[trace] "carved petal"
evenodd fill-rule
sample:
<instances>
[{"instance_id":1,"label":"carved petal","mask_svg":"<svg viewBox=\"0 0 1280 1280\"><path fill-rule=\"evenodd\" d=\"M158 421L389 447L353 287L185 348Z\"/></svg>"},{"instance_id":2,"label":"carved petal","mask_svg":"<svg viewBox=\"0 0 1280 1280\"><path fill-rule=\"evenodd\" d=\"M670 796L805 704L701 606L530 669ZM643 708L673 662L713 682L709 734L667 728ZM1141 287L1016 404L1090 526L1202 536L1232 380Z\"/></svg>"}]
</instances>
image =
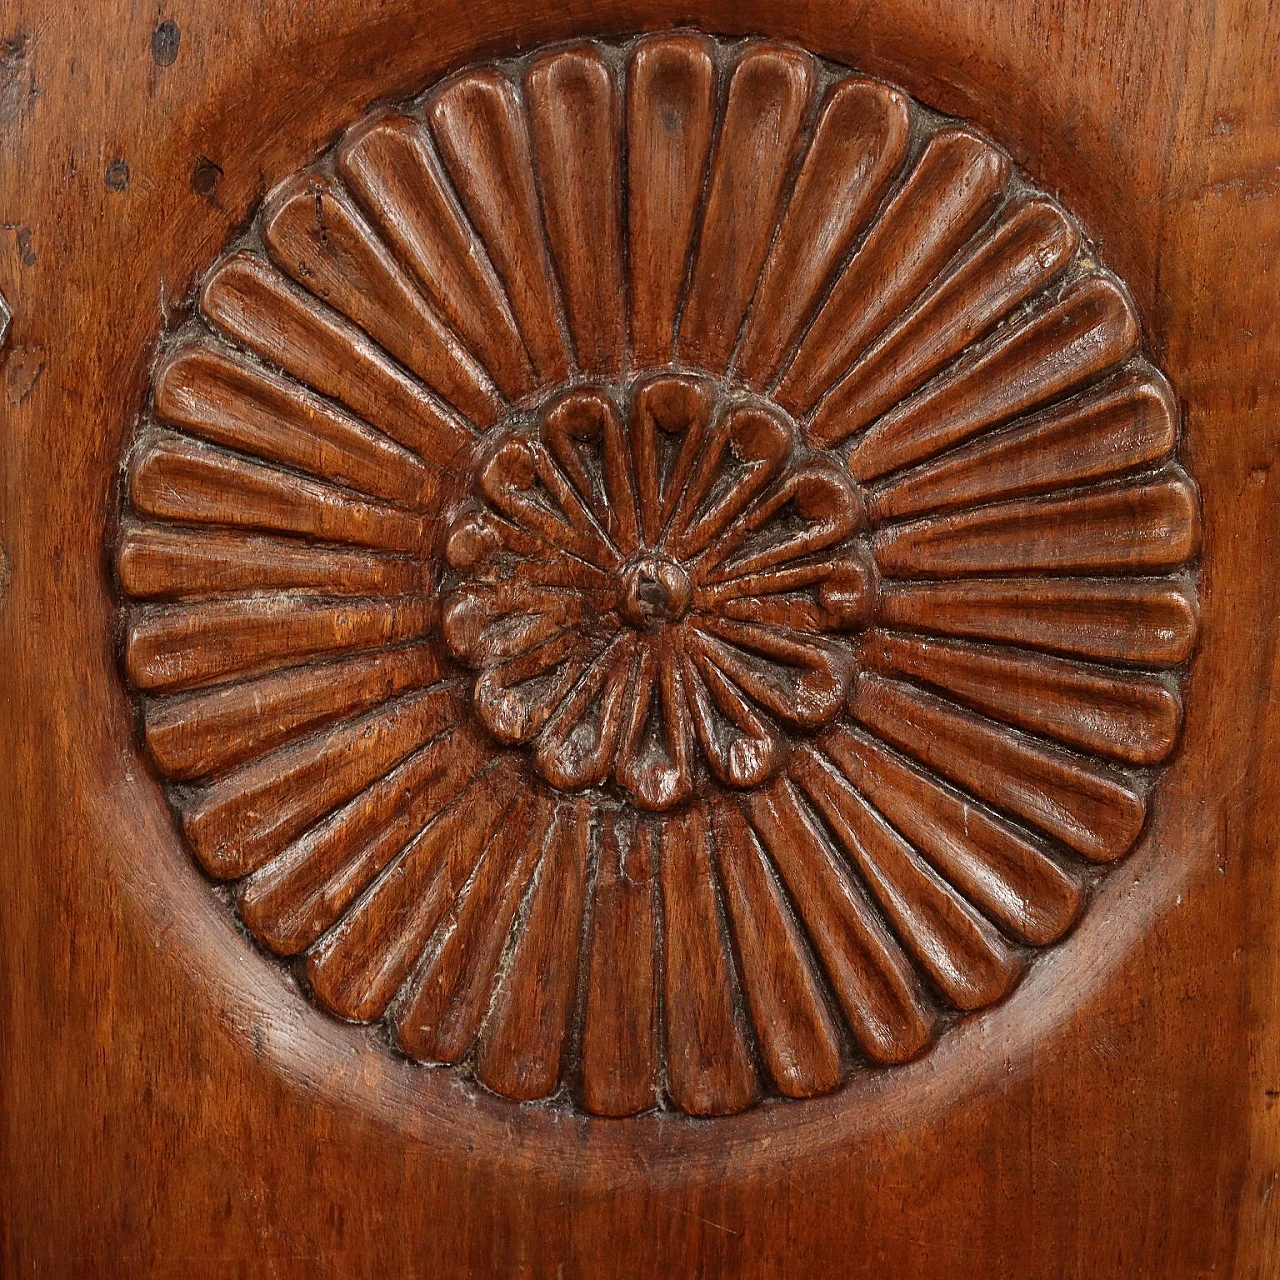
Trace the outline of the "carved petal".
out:
<instances>
[{"instance_id":1,"label":"carved petal","mask_svg":"<svg viewBox=\"0 0 1280 1280\"><path fill-rule=\"evenodd\" d=\"M749 385L760 389L770 381L805 323L822 289L857 235L865 228L905 156L909 125L907 102L901 93L880 83L850 77L836 86L825 104L764 271L747 323L737 367Z\"/></svg>"},{"instance_id":2,"label":"carved petal","mask_svg":"<svg viewBox=\"0 0 1280 1280\"><path fill-rule=\"evenodd\" d=\"M485 249L469 225L424 127L405 116L388 116L350 134L338 151L337 168L389 245L409 267L430 298L510 400L520 400L534 388L533 371L506 298Z\"/></svg>"},{"instance_id":3,"label":"carved petal","mask_svg":"<svg viewBox=\"0 0 1280 1280\"><path fill-rule=\"evenodd\" d=\"M130 477L130 496L138 511L162 520L222 524L304 535L398 551L422 551L424 526L422 517L271 466L248 460L181 437L160 437L149 442L135 458Z\"/></svg>"},{"instance_id":4,"label":"carved petal","mask_svg":"<svg viewBox=\"0 0 1280 1280\"><path fill-rule=\"evenodd\" d=\"M560 306L544 237L527 127L514 86L496 71L480 70L451 81L430 103L429 116L435 137L454 184L503 281L536 372L544 384L562 381L569 373L570 361L561 333Z\"/></svg>"},{"instance_id":5,"label":"carved petal","mask_svg":"<svg viewBox=\"0 0 1280 1280\"><path fill-rule=\"evenodd\" d=\"M671 516L666 546L677 557L691 557L702 551L721 534L780 473L793 449L793 430L782 414L764 407L746 406L727 411L707 440L695 466L691 467L686 488Z\"/></svg>"},{"instance_id":6,"label":"carved petal","mask_svg":"<svg viewBox=\"0 0 1280 1280\"><path fill-rule=\"evenodd\" d=\"M698 560L698 569L704 580L712 582L757 572L823 551L845 540L860 526L862 513L857 493L843 471L822 461L794 466L736 520Z\"/></svg>"},{"instance_id":7,"label":"carved petal","mask_svg":"<svg viewBox=\"0 0 1280 1280\"><path fill-rule=\"evenodd\" d=\"M1009 167L1006 158L986 141L964 130L946 128L932 137L910 175L873 226L843 275L838 279L779 386L778 399L787 409L798 414L807 412L882 330L906 309L991 212L1003 188Z\"/></svg>"},{"instance_id":8,"label":"carved petal","mask_svg":"<svg viewBox=\"0 0 1280 1280\"><path fill-rule=\"evenodd\" d=\"M679 352L683 362L719 373L727 366L780 213L787 173L798 143L799 130L812 92L815 68L807 55L786 46L758 45L744 53L733 72L711 176L698 251L680 329Z\"/></svg>"},{"instance_id":9,"label":"carved petal","mask_svg":"<svg viewBox=\"0 0 1280 1280\"><path fill-rule=\"evenodd\" d=\"M687 799L693 786L692 732L683 681L676 665L678 656L667 650L660 656L648 647L642 649L626 710L615 777L640 808L654 812L669 809Z\"/></svg>"},{"instance_id":10,"label":"carved petal","mask_svg":"<svg viewBox=\"0 0 1280 1280\"><path fill-rule=\"evenodd\" d=\"M592 660L595 646L579 630L562 631L553 639L483 671L476 681L473 695L476 711L485 725L501 743L510 744L527 742L538 734Z\"/></svg>"},{"instance_id":11,"label":"carved petal","mask_svg":"<svg viewBox=\"0 0 1280 1280\"><path fill-rule=\"evenodd\" d=\"M471 421L482 428L492 425L502 413L502 402L485 371L473 359L404 272L355 207L348 193L333 179L315 175L276 194L264 221L263 237L274 261L300 284L341 313Z\"/></svg>"},{"instance_id":12,"label":"carved petal","mask_svg":"<svg viewBox=\"0 0 1280 1280\"><path fill-rule=\"evenodd\" d=\"M876 733L980 797L1027 820L1094 861L1110 861L1125 854L1136 839L1146 818L1143 796L1130 781L1104 768L1093 766L1047 744L1013 732L900 682L869 675L860 678L849 703L856 718Z\"/></svg>"},{"instance_id":13,"label":"carved petal","mask_svg":"<svg viewBox=\"0 0 1280 1280\"><path fill-rule=\"evenodd\" d=\"M497 515L491 509L466 510L451 529L444 547L444 558L452 569L467 578L496 584L509 578L531 586L570 587L596 599L617 599L617 581L615 576L571 555L547 539ZM611 604L601 603L601 609L611 608Z\"/></svg>"},{"instance_id":14,"label":"carved petal","mask_svg":"<svg viewBox=\"0 0 1280 1280\"><path fill-rule=\"evenodd\" d=\"M707 434L712 408L711 387L704 379L682 376L657 378L643 385L636 393L629 422L633 467L642 533L647 544L656 545L678 502L682 508L699 481L692 477L696 465L717 447L715 441L708 442ZM664 447L659 433L679 441L674 462L664 467ZM679 555L683 552L673 545L672 554Z\"/></svg>"},{"instance_id":15,"label":"carved petal","mask_svg":"<svg viewBox=\"0 0 1280 1280\"><path fill-rule=\"evenodd\" d=\"M659 1058L657 949L660 941L656 909L657 841L653 826L630 815L600 811L600 856L595 889L582 1052L583 1098L586 1108L596 1114L622 1116L648 1110L657 1103Z\"/></svg>"},{"instance_id":16,"label":"carved petal","mask_svg":"<svg viewBox=\"0 0 1280 1280\"><path fill-rule=\"evenodd\" d=\"M410 598L404 601L355 601L339 604L284 597L197 603L156 611L140 610L131 615L125 643L127 673L137 688L152 690L191 688L248 671L256 672L300 662L310 657L381 647L423 637L431 626L434 610L430 602Z\"/></svg>"},{"instance_id":17,"label":"carved petal","mask_svg":"<svg viewBox=\"0 0 1280 1280\"><path fill-rule=\"evenodd\" d=\"M619 159L620 112L613 74L593 47L588 46L538 58L529 68L525 84L533 145L538 167L548 239L564 290L565 304L580 368L590 376L619 371L625 350L624 287L622 276L622 196Z\"/></svg>"},{"instance_id":18,"label":"carved petal","mask_svg":"<svg viewBox=\"0 0 1280 1280\"><path fill-rule=\"evenodd\" d=\"M481 861L451 919L446 920L443 935L424 960L396 1020L397 1043L406 1054L424 1061L451 1063L459 1061L471 1047L487 1011L493 987L498 978L501 957L519 907L552 829L554 806L548 794L538 789L525 789Z\"/></svg>"},{"instance_id":19,"label":"carved petal","mask_svg":"<svg viewBox=\"0 0 1280 1280\"><path fill-rule=\"evenodd\" d=\"M753 621L780 629L807 632L851 629L863 625L872 615L879 579L874 562L864 548L856 546L839 550L835 555L808 558L776 568L698 586L694 592L694 607L708 613L720 612L727 618Z\"/></svg>"},{"instance_id":20,"label":"carved petal","mask_svg":"<svg viewBox=\"0 0 1280 1280\"><path fill-rule=\"evenodd\" d=\"M1020 650L885 633L870 637L859 655L869 668L930 683L962 702L986 714L1098 754L1141 766L1160 762L1173 750L1181 717L1181 703L1176 693L1160 678L1139 673L1116 671Z\"/></svg>"},{"instance_id":21,"label":"carved petal","mask_svg":"<svg viewBox=\"0 0 1280 1280\"><path fill-rule=\"evenodd\" d=\"M1188 658L1194 642L1197 616L1194 593L1188 584L1177 581L1071 579L1067 578L883 584L879 618L887 626L1020 644L1102 660L1157 666L1174 666Z\"/></svg>"},{"instance_id":22,"label":"carved petal","mask_svg":"<svg viewBox=\"0 0 1280 1280\"><path fill-rule=\"evenodd\" d=\"M542 440L596 522L625 556L633 554L639 547L639 527L628 442L612 399L603 390L583 389L568 393L548 407L543 416ZM584 452L591 451L590 466Z\"/></svg>"},{"instance_id":23,"label":"carved petal","mask_svg":"<svg viewBox=\"0 0 1280 1280\"><path fill-rule=\"evenodd\" d=\"M517 656L585 621L589 615L589 604L580 594L567 589L549 588L515 579L509 579L493 584L467 584L449 598L441 619L442 635L453 653L471 666L480 667Z\"/></svg>"},{"instance_id":24,"label":"carved petal","mask_svg":"<svg viewBox=\"0 0 1280 1280\"><path fill-rule=\"evenodd\" d=\"M877 1062L904 1062L919 1053L932 1034L934 1015L908 960L822 833L792 784L783 778L768 789L753 793L746 802L750 820L777 864L806 923L841 1006L863 1051Z\"/></svg>"},{"instance_id":25,"label":"carved petal","mask_svg":"<svg viewBox=\"0 0 1280 1280\"><path fill-rule=\"evenodd\" d=\"M632 635L622 635L597 659L547 723L538 740L535 758L544 777L556 788L573 791L605 782L613 767L624 719L624 707L632 677L638 643Z\"/></svg>"},{"instance_id":26,"label":"carved petal","mask_svg":"<svg viewBox=\"0 0 1280 1280\"><path fill-rule=\"evenodd\" d=\"M732 960L726 949L719 896L711 862L711 834L709 818L701 806L668 817L661 826L661 886L663 895L665 1000L668 1088L677 1106L693 1115L717 1115L742 1110L756 1100L759 1088L750 1053L746 1030L737 1012L736 983Z\"/></svg>"},{"instance_id":27,"label":"carved petal","mask_svg":"<svg viewBox=\"0 0 1280 1280\"><path fill-rule=\"evenodd\" d=\"M117 555L117 570L123 589L136 598L197 598L270 589L341 596L400 596L420 591L423 585L423 567L415 558L333 547L318 548L293 540L151 525L126 528Z\"/></svg>"},{"instance_id":28,"label":"carved petal","mask_svg":"<svg viewBox=\"0 0 1280 1280\"><path fill-rule=\"evenodd\" d=\"M759 626L727 620L701 619L699 623L705 650L726 675L761 706L791 724L813 727L828 721L842 706L852 678L852 658L842 646L815 638L805 638Z\"/></svg>"},{"instance_id":29,"label":"carved petal","mask_svg":"<svg viewBox=\"0 0 1280 1280\"><path fill-rule=\"evenodd\" d=\"M180 348L156 374L154 393L157 418L201 438L270 461L284 464L384 500L425 510L437 492L437 477L415 454L307 389L253 365L225 350L202 343Z\"/></svg>"},{"instance_id":30,"label":"carved petal","mask_svg":"<svg viewBox=\"0 0 1280 1280\"><path fill-rule=\"evenodd\" d=\"M515 945L506 979L499 990L476 1062L477 1077L498 1093L527 1101L552 1094L559 1084L579 971L578 957L591 842L591 803L585 799L561 807L542 865L535 878L524 926Z\"/></svg>"},{"instance_id":31,"label":"carved petal","mask_svg":"<svg viewBox=\"0 0 1280 1280\"><path fill-rule=\"evenodd\" d=\"M829 445L856 432L918 388L947 363L1065 269L1077 251L1079 235L1060 210L1046 201L1034 200L1005 212L960 264L943 277L906 316L884 333L824 398L809 430L813 439Z\"/></svg>"},{"instance_id":32,"label":"carved petal","mask_svg":"<svg viewBox=\"0 0 1280 1280\"><path fill-rule=\"evenodd\" d=\"M462 725L441 735L288 846L279 856L248 878L239 903L244 921L265 944L281 954L300 954L340 918L359 893L445 808L486 764L490 753L482 735L474 726Z\"/></svg>"},{"instance_id":33,"label":"carved petal","mask_svg":"<svg viewBox=\"0 0 1280 1280\"><path fill-rule=\"evenodd\" d=\"M446 686L413 694L312 739L284 747L218 779L183 816L184 830L207 871L222 878L239 877L263 864L322 815L382 777L390 768L463 716L464 706L455 687Z\"/></svg>"},{"instance_id":34,"label":"carved petal","mask_svg":"<svg viewBox=\"0 0 1280 1280\"><path fill-rule=\"evenodd\" d=\"M793 757L790 770L836 835L896 931L953 1007L968 1010L982 1007L1003 997L1020 974L1021 966L993 927L940 878L819 753L804 747Z\"/></svg>"},{"instance_id":35,"label":"carved petal","mask_svg":"<svg viewBox=\"0 0 1280 1280\"><path fill-rule=\"evenodd\" d=\"M875 741L839 725L824 735L819 745L857 789L947 878L1011 937L1040 947L1056 940L1073 924L1084 900L1080 884L1064 870L1034 840L971 799L940 784L932 775L913 767Z\"/></svg>"},{"instance_id":36,"label":"carved petal","mask_svg":"<svg viewBox=\"0 0 1280 1280\"><path fill-rule=\"evenodd\" d=\"M914 522L886 527L873 538L873 552L884 574L896 577L944 578L969 574L986 575L1030 571L1124 573L1175 567L1190 559L1198 549L1198 507L1195 490L1185 476L1175 472L1129 484L1098 486L1068 494L1012 500L954 514L925 517Z\"/></svg>"},{"instance_id":37,"label":"carved petal","mask_svg":"<svg viewBox=\"0 0 1280 1280\"><path fill-rule=\"evenodd\" d=\"M1046 402L1125 359L1135 350L1139 335L1137 322L1124 291L1106 276L1088 276L1071 287L1060 300L965 356L951 369L883 417L855 441L849 456L849 468L859 480L870 481L908 464L926 458L985 429Z\"/></svg>"},{"instance_id":38,"label":"carved petal","mask_svg":"<svg viewBox=\"0 0 1280 1280\"><path fill-rule=\"evenodd\" d=\"M711 148L715 111L715 70L708 41L698 36L656 36L640 42L633 56L627 83L628 215L630 246L632 344L637 367L665 366L673 355L675 323L685 277L688 251L700 205L706 167Z\"/></svg>"},{"instance_id":39,"label":"carved petal","mask_svg":"<svg viewBox=\"0 0 1280 1280\"><path fill-rule=\"evenodd\" d=\"M729 786L747 788L758 785L776 772L785 757L785 741L739 692L716 663L704 639L694 633L689 640L690 657L686 658L685 672L691 715L705 756L714 774Z\"/></svg>"},{"instance_id":40,"label":"carved petal","mask_svg":"<svg viewBox=\"0 0 1280 1280\"><path fill-rule=\"evenodd\" d=\"M444 672L440 652L434 645L412 645L405 648L294 668L254 679L152 702L146 709L145 730L148 747L162 769L171 777L189 779L211 774L248 759L320 724L368 709L409 689L435 684Z\"/></svg>"},{"instance_id":41,"label":"carved petal","mask_svg":"<svg viewBox=\"0 0 1280 1280\"><path fill-rule=\"evenodd\" d=\"M216 325L260 355L314 389L347 405L354 413L435 467L452 468L469 445L471 435L462 422L424 391L355 326L311 298L260 259L244 252L225 261L206 281L200 300L205 315Z\"/></svg>"},{"instance_id":42,"label":"carved petal","mask_svg":"<svg viewBox=\"0 0 1280 1280\"><path fill-rule=\"evenodd\" d=\"M838 1083L841 1070L838 1034L801 932L757 838L734 803L720 802L712 810L715 842L725 897L742 968L744 988L765 1066L777 1088L786 1096L803 1097L829 1091Z\"/></svg>"},{"instance_id":43,"label":"carved petal","mask_svg":"<svg viewBox=\"0 0 1280 1280\"><path fill-rule=\"evenodd\" d=\"M359 1022L379 1018L417 963L428 941L477 863L519 791L518 767L510 758L498 760L479 776L394 860L342 920L307 955L307 972L314 992L325 1005L342 1016Z\"/></svg>"},{"instance_id":44,"label":"carved petal","mask_svg":"<svg viewBox=\"0 0 1280 1280\"><path fill-rule=\"evenodd\" d=\"M496 447L478 473L478 485L485 499L502 515L536 537L606 570L616 568L621 558L618 551L596 525L583 501L541 443L521 436L509 436Z\"/></svg>"},{"instance_id":45,"label":"carved petal","mask_svg":"<svg viewBox=\"0 0 1280 1280\"><path fill-rule=\"evenodd\" d=\"M1170 454L1176 444L1176 409L1171 389L1157 371L1140 366L1096 390L1090 390L1006 430L983 435L971 443L942 454L918 468L898 474L868 494L868 511L874 524L947 508L971 506L992 498L1011 498L1094 480L1156 462Z\"/></svg>"}]
</instances>

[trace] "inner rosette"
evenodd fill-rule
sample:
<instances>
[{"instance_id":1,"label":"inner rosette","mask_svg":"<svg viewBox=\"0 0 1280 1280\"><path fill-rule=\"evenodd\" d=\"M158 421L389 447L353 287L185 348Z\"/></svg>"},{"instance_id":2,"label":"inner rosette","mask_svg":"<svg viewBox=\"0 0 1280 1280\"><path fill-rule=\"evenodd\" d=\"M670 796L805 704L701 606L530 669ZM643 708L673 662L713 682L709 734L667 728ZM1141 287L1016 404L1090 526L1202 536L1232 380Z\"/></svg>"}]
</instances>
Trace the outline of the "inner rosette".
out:
<instances>
[{"instance_id":1,"label":"inner rosette","mask_svg":"<svg viewBox=\"0 0 1280 1280\"><path fill-rule=\"evenodd\" d=\"M838 460L804 445L788 415L761 397L723 397L712 380L682 373L642 377L619 391L585 386L554 397L527 423L487 441L473 469L470 495L447 534L443 632L453 655L475 670L474 707L482 723L504 745L528 744L540 774L555 787L576 790L612 782L639 809L664 811L691 797L704 771L730 788L753 788L777 773L788 757L792 735L815 730L836 718L848 695L855 661L848 634L865 626L874 604L876 574L864 537L865 517L858 489Z\"/></svg>"}]
</instances>

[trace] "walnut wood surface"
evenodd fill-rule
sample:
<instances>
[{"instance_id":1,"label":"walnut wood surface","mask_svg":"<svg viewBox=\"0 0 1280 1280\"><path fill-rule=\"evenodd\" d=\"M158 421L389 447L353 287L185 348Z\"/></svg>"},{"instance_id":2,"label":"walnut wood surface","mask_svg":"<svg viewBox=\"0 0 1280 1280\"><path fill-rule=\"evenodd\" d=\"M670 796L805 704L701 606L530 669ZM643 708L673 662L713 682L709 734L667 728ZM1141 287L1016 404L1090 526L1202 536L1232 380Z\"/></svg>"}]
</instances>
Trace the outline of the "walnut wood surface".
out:
<instances>
[{"instance_id":1,"label":"walnut wood surface","mask_svg":"<svg viewBox=\"0 0 1280 1280\"><path fill-rule=\"evenodd\" d=\"M18 1274L1270 1275L1274 1270L1274 575L1269 572L1275 40L1268 8L1231 1L1195 11L931 6L322 8L317 13L11 11L4 45L0 159L13 232L0 283L15 312L4 355L7 746L6 1263ZM501 554L532 559L518 497L533 438L542 482L572 475L577 423L614 421L640 464L630 466L636 509L587 483L588 520L551 531L581 556L630 521L639 546L682 513L645 464L642 440L747 414L734 439L764 446L798 422L805 446L766 447L773 471L726 516L750 521L812 465L808 446L837 451L856 483L855 504L809 471L791 532L806 555L848 537L880 568L839 593L771 602L756 580L735 598L712 569L693 573L691 607L710 618L706 653L663 675L661 648L631 641L639 684L666 698L665 764L641 750L607 653L595 696L602 731L585 755L554 707L483 702L501 659L482 632L449 629L483 561L485 518L509 524ZM635 62L646 98L619 93L580 37L690 21L717 33L764 32L796 45L747 45L737 71L705 40L688 34ZM859 658L851 683L815 656L789 706L752 663L732 657L763 623L828 652L833 600ZM575 53L455 78L427 101L428 137L385 108L342 138L330 172L280 186L360 119L370 101L401 102L447 71L573 38ZM665 565L621 577L623 636L670 625L684 587ZM819 57L883 78L965 123L903 124L903 96L855 75L837 95ZM243 921L269 949L298 957L297 980L241 935L186 851L228 879ZM411 1059L469 1064L478 1086L395 1056L358 1022L390 1014L397 1048ZM530 395L537 410L503 451L472 446ZM261 231L181 301L270 190ZM451 564L441 601L415 581L425 537ZM570 1062L572 1097L599 1117L517 1105L552 1093ZM624 371L676 361L665 381L618 390ZM596 819L584 782L636 798ZM768 393L721 415L715 387ZM1068 935L1013 991L1029 949ZM583 370L572 403L537 396ZM759 601L762 617L734 616L733 599ZM137 723L119 673L146 700Z\"/></svg>"}]
</instances>

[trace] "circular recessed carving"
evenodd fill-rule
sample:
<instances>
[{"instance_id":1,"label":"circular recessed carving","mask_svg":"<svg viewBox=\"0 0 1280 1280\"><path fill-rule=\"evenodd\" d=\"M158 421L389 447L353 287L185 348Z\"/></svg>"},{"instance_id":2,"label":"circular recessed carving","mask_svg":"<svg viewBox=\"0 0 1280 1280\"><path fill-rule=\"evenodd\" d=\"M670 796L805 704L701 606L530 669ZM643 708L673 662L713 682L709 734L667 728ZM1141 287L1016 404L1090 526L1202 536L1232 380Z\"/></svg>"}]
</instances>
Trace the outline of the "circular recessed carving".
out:
<instances>
[{"instance_id":1,"label":"circular recessed carving","mask_svg":"<svg viewBox=\"0 0 1280 1280\"><path fill-rule=\"evenodd\" d=\"M1133 306L1059 205L1023 180L997 145L893 90L782 45L677 35L563 49L458 74L401 111L377 113L270 197L248 237L212 266L194 320L168 340L131 456L117 568L125 599L125 672L188 845L265 949L294 961L303 990L338 1017L382 1025L398 1050L516 1100L554 1099L599 1115L738 1111L767 1094L806 1097L922 1052L955 1018L1004 998L1036 953L1072 928L1097 877L1136 842L1180 725L1179 679L1195 638L1196 497L1176 459L1177 413L1167 382L1143 355Z\"/></svg>"}]
</instances>

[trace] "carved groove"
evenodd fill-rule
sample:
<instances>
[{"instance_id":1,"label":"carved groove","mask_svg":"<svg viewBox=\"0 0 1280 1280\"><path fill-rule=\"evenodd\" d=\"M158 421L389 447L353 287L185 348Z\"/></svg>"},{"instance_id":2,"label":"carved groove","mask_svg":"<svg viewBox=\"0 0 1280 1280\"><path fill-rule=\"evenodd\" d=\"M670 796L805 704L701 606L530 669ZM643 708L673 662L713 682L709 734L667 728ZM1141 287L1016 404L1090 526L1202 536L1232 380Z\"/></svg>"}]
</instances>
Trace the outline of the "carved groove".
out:
<instances>
[{"instance_id":1,"label":"carved groove","mask_svg":"<svg viewBox=\"0 0 1280 1280\"><path fill-rule=\"evenodd\" d=\"M1071 930L1096 879L1138 839L1181 726L1180 680L1196 639L1197 492L1176 461L1177 401L1147 359L1133 306L1070 217L976 131L938 120L899 91L773 42L726 43L687 33L555 50L460 73L401 111L378 111L267 199L253 235L218 260L202 285L199 317L169 342L132 452L116 567L123 596L124 672L192 853L210 877L234 882L239 917L270 952L297 960L310 996L340 1018L383 1023L398 1050L521 1103L547 1099L603 1117L661 1110L723 1116L772 1095L803 1099L922 1052L953 1019L1007 997L1036 953Z\"/></svg>"}]
</instances>

